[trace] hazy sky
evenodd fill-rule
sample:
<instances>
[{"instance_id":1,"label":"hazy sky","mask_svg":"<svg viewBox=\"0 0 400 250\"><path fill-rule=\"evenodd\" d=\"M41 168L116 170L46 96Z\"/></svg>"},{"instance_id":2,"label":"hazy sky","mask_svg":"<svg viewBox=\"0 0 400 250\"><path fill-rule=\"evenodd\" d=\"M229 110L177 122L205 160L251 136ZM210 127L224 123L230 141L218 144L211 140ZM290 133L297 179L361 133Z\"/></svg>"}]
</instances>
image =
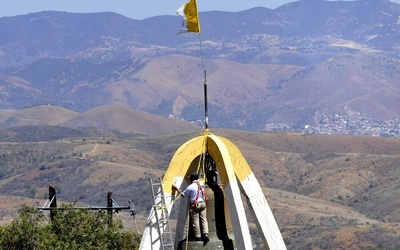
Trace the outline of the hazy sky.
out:
<instances>
[{"instance_id":1,"label":"hazy sky","mask_svg":"<svg viewBox=\"0 0 400 250\"><path fill-rule=\"evenodd\" d=\"M48 10L84 13L88 13L109 11L121 14L134 19L142 19L153 16L162 15L175 15L175 10L189 0L0 0L0 17L20 15ZM268 7L273 9L286 3L296 1L294 0L198 0L198 6L199 12L213 10L219 10L236 12L237 11L249 9L258 6ZM392 1L400 4L400 0L390 0Z\"/></svg>"}]
</instances>

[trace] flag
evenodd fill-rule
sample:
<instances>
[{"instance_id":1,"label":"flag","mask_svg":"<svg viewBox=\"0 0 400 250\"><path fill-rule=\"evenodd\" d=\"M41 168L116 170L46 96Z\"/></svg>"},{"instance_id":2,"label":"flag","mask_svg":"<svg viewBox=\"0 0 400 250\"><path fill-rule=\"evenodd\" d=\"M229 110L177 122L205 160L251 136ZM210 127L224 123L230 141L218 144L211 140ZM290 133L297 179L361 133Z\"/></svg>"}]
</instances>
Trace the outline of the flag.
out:
<instances>
[{"instance_id":1,"label":"flag","mask_svg":"<svg viewBox=\"0 0 400 250\"><path fill-rule=\"evenodd\" d=\"M177 10L176 13L184 18L184 20L182 24L182 31L178 33L191 32L200 33L200 25L197 8L197 4L196 0L188 0L190 1L186 3Z\"/></svg>"}]
</instances>

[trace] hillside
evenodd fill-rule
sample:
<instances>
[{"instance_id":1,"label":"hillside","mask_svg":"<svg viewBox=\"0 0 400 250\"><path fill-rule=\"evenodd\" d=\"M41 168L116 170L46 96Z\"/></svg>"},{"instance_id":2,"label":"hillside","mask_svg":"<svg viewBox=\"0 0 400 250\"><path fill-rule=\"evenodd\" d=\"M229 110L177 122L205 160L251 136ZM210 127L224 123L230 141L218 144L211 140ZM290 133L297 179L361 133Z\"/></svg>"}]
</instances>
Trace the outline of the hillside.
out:
<instances>
[{"instance_id":1,"label":"hillside","mask_svg":"<svg viewBox=\"0 0 400 250\"><path fill-rule=\"evenodd\" d=\"M167 118L160 116L133 109L124 105L107 105L94 108L84 112L77 116L67 121L62 122L60 125L64 126L77 128L78 127L91 127L118 131L123 133L127 133L147 135L156 135L169 134L181 132L197 131L199 127L184 121L177 120L172 118Z\"/></svg>"},{"instance_id":2,"label":"hillside","mask_svg":"<svg viewBox=\"0 0 400 250\"><path fill-rule=\"evenodd\" d=\"M229 130L213 130L215 134L228 138L240 148L256 175L266 195L289 249L331 249L388 248L399 247L400 237L400 211L397 197L400 173L397 167L400 160L400 140L385 138L302 134L294 133L257 133ZM47 187L51 182L58 188L58 200L63 201L75 201L79 204L97 206L105 203L105 194L109 191L113 192L115 200L122 205L132 200L138 213L135 224L126 212L120 213L128 229L141 232L151 205L147 194L151 194L148 178L160 178L165 171L174 152L182 143L200 134L200 131L194 133L144 137L77 137L45 142L0 143L1 166L8 166L12 164L13 168L1 167L0 188L3 200L1 212L2 223L7 222L15 213L16 206L24 202L32 204L38 201L43 203L47 195ZM255 241L259 243L256 232L252 231Z\"/></svg>"},{"instance_id":3,"label":"hillside","mask_svg":"<svg viewBox=\"0 0 400 250\"><path fill-rule=\"evenodd\" d=\"M312 123L315 113L324 110L324 112L332 114L344 114L344 107L348 107L356 110L362 114L367 114L370 118L383 121L396 117L397 109L400 105L398 97L400 93L397 82L392 76L400 73L400 61L385 57L359 54L354 56L337 56L312 67L309 67L299 72L283 84L275 85L277 88L281 88L269 101L265 110L278 110L269 121L295 123L299 123L299 116L304 116L303 124ZM282 103L286 103L284 108L276 107ZM326 72L325 78L320 77L321 72Z\"/></svg>"},{"instance_id":4,"label":"hillside","mask_svg":"<svg viewBox=\"0 0 400 250\"><path fill-rule=\"evenodd\" d=\"M34 107L20 110L0 110L0 127L13 127L27 125L57 125L61 123L74 118L78 113L64 108L55 106L47 105L43 105Z\"/></svg>"},{"instance_id":5,"label":"hillside","mask_svg":"<svg viewBox=\"0 0 400 250\"><path fill-rule=\"evenodd\" d=\"M4 141L29 141L35 138L33 141L48 140L52 140L77 136L115 136L125 134L125 136L140 135L158 135L184 132L197 131L199 127L184 121L160 116L133 109L125 105L106 105L93 108L81 113L76 112L63 108L49 105L45 105L19 110L6 110L0 111L0 138Z\"/></svg>"},{"instance_id":6,"label":"hillside","mask_svg":"<svg viewBox=\"0 0 400 250\"><path fill-rule=\"evenodd\" d=\"M175 35L182 21L171 9L171 16L159 16L137 21L111 12L86 14L48 11L13 17L0 18L0 93L0 109L21 109L43 105L59 106L81 113L99 106L117 104L124 104L134 109L166 117L171 114L175 117L202 126L204 69L207 73L210 124L214 127L258 131L289 131L319 133L374 135L388 137L399 137L400 130L395 126L400 116L398 99L399 87L396 83L400 78L399 47L400 29L398 23L400 5L387 0L332 1L314 0L301 0L285 4L273 10L265 8L255 8L238 12L213 11L200 13L202 29L201 40L194 34Z\"/></svg>"}]
</instances>

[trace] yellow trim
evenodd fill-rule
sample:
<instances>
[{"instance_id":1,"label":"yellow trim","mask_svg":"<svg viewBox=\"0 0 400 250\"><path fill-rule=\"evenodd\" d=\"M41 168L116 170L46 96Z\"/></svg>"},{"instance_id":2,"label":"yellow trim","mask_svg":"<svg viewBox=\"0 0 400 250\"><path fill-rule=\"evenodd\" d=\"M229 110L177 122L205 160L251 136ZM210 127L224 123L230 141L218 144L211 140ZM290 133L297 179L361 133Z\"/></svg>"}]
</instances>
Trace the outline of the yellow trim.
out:
<instances>
[{"instance_id":1,"label":"yellow trim","mask_svg":"<svg viewBox=\"0 0 400 250\"><path fill-rule=\"evenodd\" d=\"M253 173L245 158L244 157L238 147L229 140L223 137L219 137L224 143L228 150L234 169L236 175L239 181L241 182L247 178Z\"/></svg>"},{"instance_id":2,"label":"yellow trim","mask_svg":"<svg viewBox=\"0 0 400 250\"><path fill-rule=\"evenodd\" d=\"M172 158L167 170L163 178L162 182L164 190L164 193L169 194L173 194L172 185L177 184L174 181L176 177L181 177L186 180L189 173L197 170L190 167L195 158L202 154L203 136L201 136L190 140L183 144L176 152Z\"/></svg>"}]
</instances>

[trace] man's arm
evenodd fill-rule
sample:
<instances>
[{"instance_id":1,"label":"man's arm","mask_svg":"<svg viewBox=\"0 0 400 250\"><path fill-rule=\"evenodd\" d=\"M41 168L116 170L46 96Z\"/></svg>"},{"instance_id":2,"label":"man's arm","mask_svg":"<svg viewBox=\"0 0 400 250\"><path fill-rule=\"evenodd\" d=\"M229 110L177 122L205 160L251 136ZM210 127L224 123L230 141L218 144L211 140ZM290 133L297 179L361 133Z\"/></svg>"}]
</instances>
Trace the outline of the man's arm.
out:
<instances>
[{"instance_id":1,"label":"man's arm","mask_svg":"<svg viewBox=\"0 0 400 250\"><path fill-rule=\"evenodd\" d=\"M179 188L174 185L172 185L173 190L176 190L177 191L179 195L184 196L183 192L182 192L178 189Z\"/></svg>"}]
</instances>

